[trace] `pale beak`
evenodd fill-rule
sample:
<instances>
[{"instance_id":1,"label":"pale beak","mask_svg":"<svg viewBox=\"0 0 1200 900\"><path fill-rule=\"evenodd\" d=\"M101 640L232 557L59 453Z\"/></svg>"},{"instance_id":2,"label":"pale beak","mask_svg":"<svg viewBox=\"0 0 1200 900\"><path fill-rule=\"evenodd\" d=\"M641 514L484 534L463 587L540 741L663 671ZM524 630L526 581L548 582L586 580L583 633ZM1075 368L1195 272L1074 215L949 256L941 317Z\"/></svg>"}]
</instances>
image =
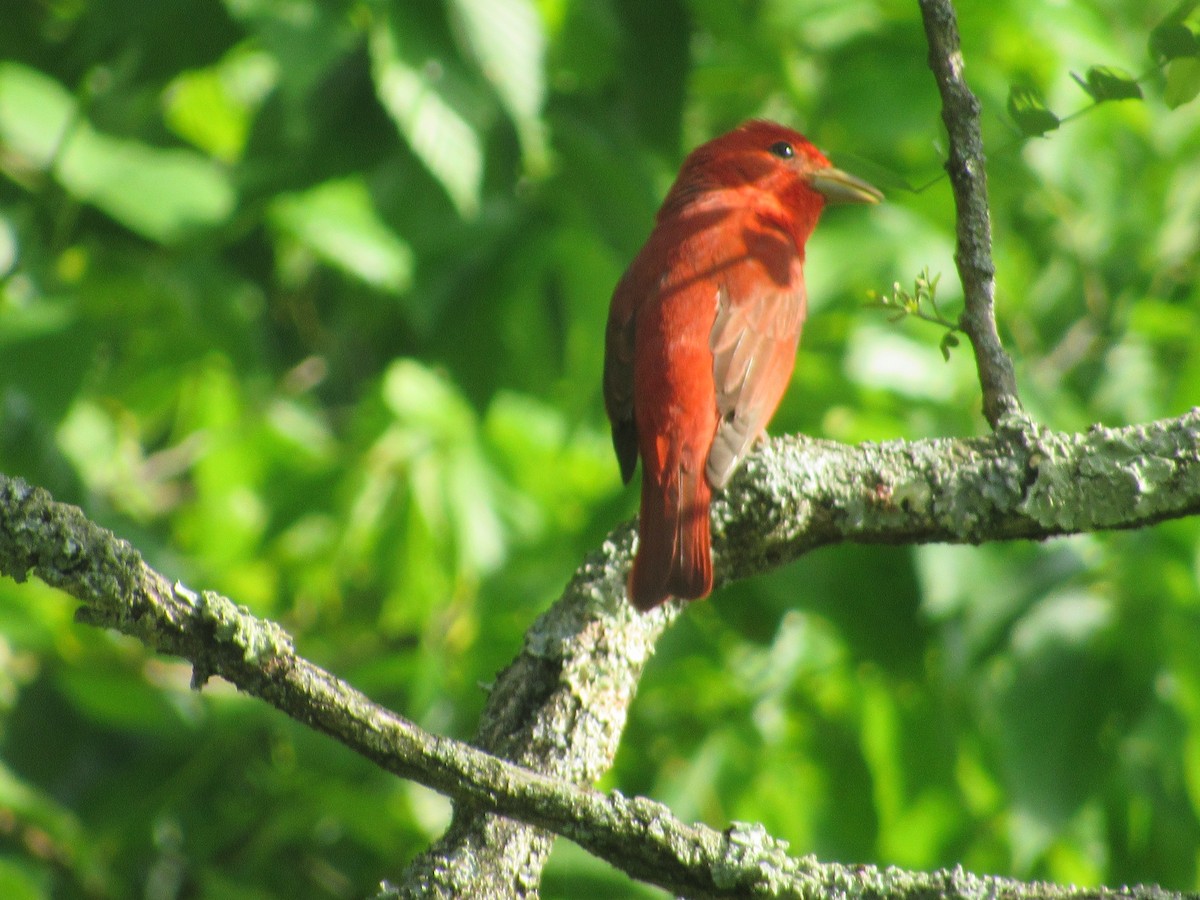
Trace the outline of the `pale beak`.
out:
<instances>
[{"instance_id":1,"label":"pale beak","mask_svg":"<svg viewBox=\"0 0 1200 900\"><path fill-rule=\"evenodd\" d=\"M830 167L817 170L809 174L809 183L812 188L824 196L829 204L874 204L883 200L883 193L868 183L837 168Z\"/></svg>"}]
</instances>

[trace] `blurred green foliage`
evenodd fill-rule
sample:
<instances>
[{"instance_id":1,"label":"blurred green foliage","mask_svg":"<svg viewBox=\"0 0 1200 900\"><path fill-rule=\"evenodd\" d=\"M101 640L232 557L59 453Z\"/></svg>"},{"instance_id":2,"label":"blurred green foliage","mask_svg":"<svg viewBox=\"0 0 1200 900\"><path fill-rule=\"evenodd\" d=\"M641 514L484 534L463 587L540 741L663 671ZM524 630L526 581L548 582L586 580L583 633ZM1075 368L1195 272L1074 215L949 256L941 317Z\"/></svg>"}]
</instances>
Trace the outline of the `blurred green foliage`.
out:
<instances>
[{"instance_id":1,"label":"blurred green foliage","mask_svg":"<svg viewBox=\"0 0 1200 900\"><path fill-rule=\"evenodd\" d=\"M489 682L589 548L635 508L612 459L599 387L606 302L686 149L752 115L797 124L838 163L890 189L885 207L830 212L809 249L810 319L794 384L773 428L853 441L980 433L984 426L969 352L940 356L941 328L867 308L868 292L940 272L939 307L952 317L962 300L953 273L953 209L944 179L918 194L901 188L937 177L946 143L916 4L897 0L342 0L44 0L6 5L0 57L0 470L45 486L135 543L164 574L225 593L291 629L302 652L428 728L468 738ZM1060 880L1200 888L1200 529L1190 520L1140 532L977 548L831 548L692 607L666 637L644 680L609 787L654 795L686 819L762 821L801 854L926 868L947 865ZM186 666L72 623L72 603L38 584L0 583L0 896L362 897L442 830L447 804L219 685L191 694ZM1175 416L1200 400L1200 112L1194 103L1191 8L1116 0L965 0L959 5L968 75L983 101L999 276L998 312L1028 408L1057 430ZM571 846L560 846L546 874L545 897L624 896L641 890ZM1015 85L1064 117L1145 71L1142 100L1115 100L1025 143L1005 110Z\"/></svg>"}]
</instances>

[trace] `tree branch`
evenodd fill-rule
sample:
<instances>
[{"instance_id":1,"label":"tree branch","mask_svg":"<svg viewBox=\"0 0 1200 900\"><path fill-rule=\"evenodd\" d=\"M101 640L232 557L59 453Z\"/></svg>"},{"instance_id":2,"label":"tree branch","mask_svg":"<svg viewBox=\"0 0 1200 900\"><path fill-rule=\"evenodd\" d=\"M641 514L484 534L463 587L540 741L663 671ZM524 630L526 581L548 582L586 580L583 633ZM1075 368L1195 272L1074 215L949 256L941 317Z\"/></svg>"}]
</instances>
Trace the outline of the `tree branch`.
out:
<instances>
[{"instance_id":1,"label":"tree branch","mask_svg":"<svg viewBox=\"0 0 1200 900\"><path fill-rule=\"evenodd\" d=\"M852 877L889 885L885 897L915 897L955 876L848 870L787 857L784 845L751 826L721 832L676 821L661 804L571 785L594 780L611 762L637 678L673 609L638 616L621 597L631 529L624 525L578 570L563 598L534 625L517 660L500 676L488 700L479 745L524 764L519 766L459 742L427 733L295 654L287 633L210 592L197 595L149 568L132 547L41 491L0 475L0 572L22 581L30 572L81 600L80 621L123 631L158 650L191 660L197 686L215 673L399 775L418 781L457 800L455 827L411 871L398 892L404 895L491 896L534 892L552 833L563 835L633 876L687 896L808 896ZM1200 511L1200 410L1175 420L1070 435L1009 430L985 438L848 446L793 438L774 442L750 460L714 512L721 567L733 579L786 563L815 547L837 541L888 543L1034 538L1102 528L1134 528ZM1030 888L999 880L991 886L1007 897ZM513 841L523 850L514 864Z\"/></svg>"},{"instance_id":2,"label":"tree branch","mask_svg":"<svg viewBox=\"0 0 1200 900\"><path fill-rule=\"evenodd\" d=\"M995 429L1005 416L1021 411L1012 361L1000 343L994 315L995 271L991 249L991 230L984 151L979 117L980 105L964 79L958 27L952 0L919 0L929 49L929 65L935 76L942 99L942 117L948 132L950 149L946 166L954 193L957 213L955 261L964 290L965 307L959 323L973 345L982 392L984 415Z\"/></svg>"}]
</instances>

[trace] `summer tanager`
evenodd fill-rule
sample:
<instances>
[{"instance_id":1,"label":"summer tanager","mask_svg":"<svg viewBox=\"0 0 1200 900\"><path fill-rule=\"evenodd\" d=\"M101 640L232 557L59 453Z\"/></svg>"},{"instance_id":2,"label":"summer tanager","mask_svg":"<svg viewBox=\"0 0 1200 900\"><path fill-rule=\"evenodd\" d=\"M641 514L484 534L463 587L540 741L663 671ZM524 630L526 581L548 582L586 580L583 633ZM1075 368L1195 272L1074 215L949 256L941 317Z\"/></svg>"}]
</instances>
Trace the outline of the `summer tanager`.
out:
<instances>
[{"instance_id":1,"label":"summer tanager","mask_svg":"<svg viewBox=\"0 0 1200 900\"><path fill-rule=\"evenodd\" d=\"M671 596L696 600L709 594L713 586L709 518L712 491L722 489L775 412L791 376L807 305L803 274L806 243L826 203L876 203L883 197L876 188L835 168L802 134L772 122L752 121L693 150L659 210L653 232L614 290L606 332L604 395L622 478L628 484L640 455L643 466L638 549L629 581L629 595L636 608L648 611Z\"/></svg>"}]
</instances>

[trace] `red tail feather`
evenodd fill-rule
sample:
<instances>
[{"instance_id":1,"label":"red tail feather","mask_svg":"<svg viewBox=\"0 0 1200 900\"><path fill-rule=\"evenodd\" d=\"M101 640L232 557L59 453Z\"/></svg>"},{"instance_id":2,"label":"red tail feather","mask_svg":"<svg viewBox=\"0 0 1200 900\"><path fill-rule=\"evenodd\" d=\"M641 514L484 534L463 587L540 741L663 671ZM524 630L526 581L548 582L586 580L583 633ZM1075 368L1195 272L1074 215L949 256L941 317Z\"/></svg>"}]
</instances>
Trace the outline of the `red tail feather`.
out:
<instances>
[{"instance_id":1,"label":"red tail feather","mask_svg":"<svg viewBox=\"0 0 1200 900\"><path fill-rule=\"evenodd\" d=\"M697 599L708 595L712 591L713 577L710 547L709 511L711 492L702 466L695 466L691 472L679 470L665 473L662 484L644 476L639 524L639 546L630 577L629 590L631 601L640 611L648 611L673 596L686 599Z\"/></svg>"}]
</instances>

